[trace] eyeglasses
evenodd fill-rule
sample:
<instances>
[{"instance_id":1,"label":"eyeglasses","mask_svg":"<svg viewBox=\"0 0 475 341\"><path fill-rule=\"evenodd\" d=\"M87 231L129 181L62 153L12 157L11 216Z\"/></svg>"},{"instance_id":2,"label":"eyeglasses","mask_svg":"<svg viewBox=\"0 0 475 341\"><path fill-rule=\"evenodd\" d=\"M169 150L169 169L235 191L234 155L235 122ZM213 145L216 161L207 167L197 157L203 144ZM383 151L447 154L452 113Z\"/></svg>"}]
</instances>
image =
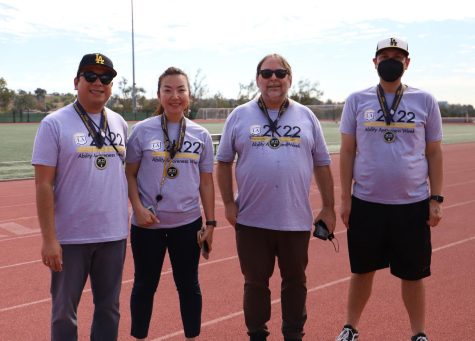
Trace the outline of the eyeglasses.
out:
<instances>
[{"instance_id":1,"label":"eyeglasses","mask_svg":"<svg viewBox=\"0 0 475 341\"><path fill-rule=\"evenodd\" d=\"M274 73L277 78L281 79L285 78L289 73L289 71L285 69L279 69L275 70L267 69L262 69L264 70L260 70L259 73L264 79L270 79Z\"/></svg>"},{"instance_id":2,"label":"eyeglasses","mask_svg":"<svg viewBox=\"0 0 475 341\"><path fill-rule=\"evenodd\" d=\"M86 71L82 73L78 76L84 76L85 80L90 83L93 83L99 78L102 84L107 85L111 83L114 77L113 75L109 73L101 74L97 74L91 71Z\"/></svg>"}]
</instances>

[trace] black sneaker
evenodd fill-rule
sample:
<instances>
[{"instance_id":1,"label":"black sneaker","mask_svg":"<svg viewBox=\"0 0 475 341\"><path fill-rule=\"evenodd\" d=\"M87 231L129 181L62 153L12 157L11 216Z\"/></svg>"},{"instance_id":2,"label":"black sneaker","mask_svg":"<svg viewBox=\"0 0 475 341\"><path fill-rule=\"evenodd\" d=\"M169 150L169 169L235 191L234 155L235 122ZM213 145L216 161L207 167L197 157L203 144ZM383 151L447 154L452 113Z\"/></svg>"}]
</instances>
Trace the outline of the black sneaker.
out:
<instances>
[{"instance_id":1,"label":"black sneaker","mask_svg":"<svg viewBox=\"0 0 475 341\"><path fill-rule=\"evenodd\" d=\"M411 341L429 341L428 336L427 338L426 334L422 333L419 333L411 337Z\"/></svg>"},{"instance_id":2,"label":"black sneaker","mask_svg":"<svg viewBox=\"0 0 475 341\"><path fill-rule=\"evenodd\" d=\"M270 333L262 332L257 332L259 333L254 333L249 335L250 337L249 341L266 341L269 334Z\"/></svg>"},{"instance_id":3,"label":"black sneaker","mask_svg":"<svg viewBox=\"0 0 475 341\"><path fill-rule=\"evenodd\" d=\"M355 329L350 325L345 325L342 330L340 334L338 336L335 341L355 341L358 339L359 335L358 331Z\"/></svg>"}]
</instances>

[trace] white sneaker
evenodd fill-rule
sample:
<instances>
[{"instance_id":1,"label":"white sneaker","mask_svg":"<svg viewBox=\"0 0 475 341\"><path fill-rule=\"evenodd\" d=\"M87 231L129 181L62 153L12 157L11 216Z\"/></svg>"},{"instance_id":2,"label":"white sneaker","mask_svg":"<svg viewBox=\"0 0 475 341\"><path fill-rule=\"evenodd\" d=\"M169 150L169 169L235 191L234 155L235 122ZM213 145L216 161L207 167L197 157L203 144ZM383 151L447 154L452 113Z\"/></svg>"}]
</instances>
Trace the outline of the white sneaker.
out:
<instances>
[{"instance_id":1,"label":"white sneaker","mask_svg":"<svg viewBox=\"0 0 475 341\"><path fill-rule=\"evenodd\" d=\"M358 331L355 329L350 325L345 325L342 330L340 334L338 336L335 341L355 341L358 339L359 335Z\"/></svg>"},{"instance_id":2,"label":"white sneaker","mask_svg":"<svg viewBox=\"0 0 475 341\"><path fill-rule=\"evenodd\" d=\"M424 333L420 333L411 337L411 341L429 341L429 340L425 334Z\"/></svg>"}]
</instances>

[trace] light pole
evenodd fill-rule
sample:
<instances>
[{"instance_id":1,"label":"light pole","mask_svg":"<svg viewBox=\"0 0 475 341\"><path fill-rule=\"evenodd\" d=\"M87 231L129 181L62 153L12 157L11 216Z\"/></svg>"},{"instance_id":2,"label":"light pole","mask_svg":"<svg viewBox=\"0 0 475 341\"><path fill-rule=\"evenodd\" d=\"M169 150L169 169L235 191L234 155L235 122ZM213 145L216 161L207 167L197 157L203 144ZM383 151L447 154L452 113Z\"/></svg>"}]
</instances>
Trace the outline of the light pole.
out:
<instances>
[{"instance_id":1,"label":"light pole","mask_svg":"<svg viewBox=\"0 0 475 341\"><path fill-rule=\"evenodd\" d=\"M133 4L133 0L131 0L131 14L132 34L132 71L133 73L132 78L133 76L132 83L132 111L134 116L134 120L138 119L137 118L136 115L136 96L135 69L135 61L134 40L134 25Z\"/></svg>"}]
</instances>

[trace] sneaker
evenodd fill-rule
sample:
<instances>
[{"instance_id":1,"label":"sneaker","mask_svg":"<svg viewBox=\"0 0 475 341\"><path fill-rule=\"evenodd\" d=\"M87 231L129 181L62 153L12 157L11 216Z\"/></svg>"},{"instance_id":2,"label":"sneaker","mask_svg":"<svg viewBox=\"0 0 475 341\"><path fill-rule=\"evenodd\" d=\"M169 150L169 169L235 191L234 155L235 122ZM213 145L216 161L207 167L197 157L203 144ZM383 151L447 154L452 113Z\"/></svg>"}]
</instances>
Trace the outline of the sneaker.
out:
<instances>
[{"instance_id":1,"label":"sneaker","mask_svg":"<svg viewBox=\"0 0 475 341\"><path fill-rule=\"evenodd\" d=\"M419 333L411 337L411 341L429 341L428 336L427 338L426 334L422 333Z\"/></svg>"},{"instance_id":2,"label":"sneaker","mask_svg":"<svg viewBox=\"0 0 475 341\"><path fill-rule=\"evenodd\" d=\"M345 325L342 330L340 334L338 336L335 341L355 341L358 339L359 335L358 331L355 329L350 325Z\"/></svg>"}]
</instances>

